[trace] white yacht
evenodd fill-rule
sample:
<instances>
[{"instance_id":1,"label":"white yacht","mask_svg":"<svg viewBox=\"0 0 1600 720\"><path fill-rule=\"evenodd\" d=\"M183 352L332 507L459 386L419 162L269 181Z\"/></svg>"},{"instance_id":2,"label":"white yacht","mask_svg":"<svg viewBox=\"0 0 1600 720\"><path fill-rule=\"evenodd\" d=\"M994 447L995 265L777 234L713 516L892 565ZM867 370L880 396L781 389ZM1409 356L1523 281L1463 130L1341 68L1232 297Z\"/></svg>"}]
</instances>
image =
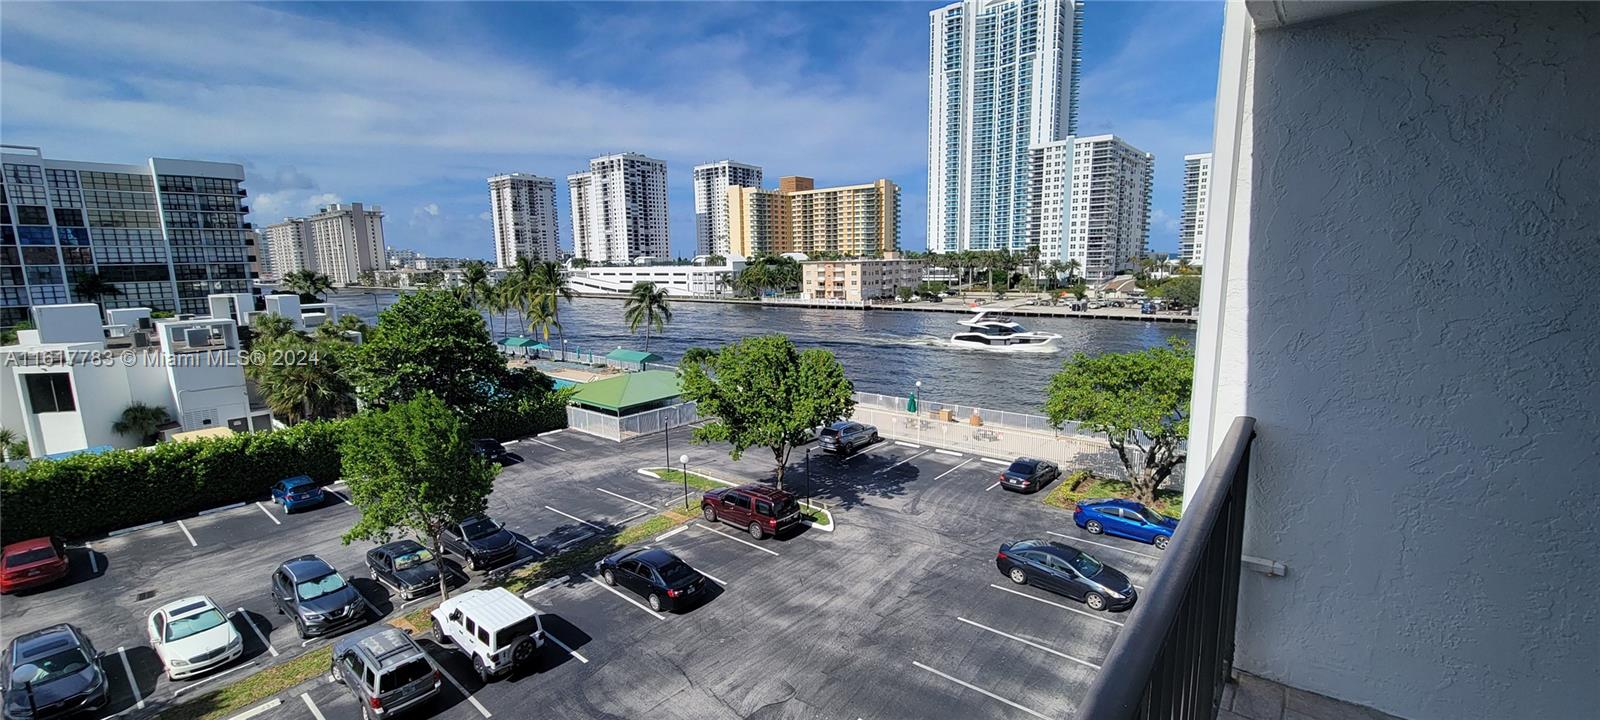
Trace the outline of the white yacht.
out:
<instances>
[{"instance_id":1,"label":"white yacht","mask_svg":"<svg viewBox=\"0 0 1600 720\"><path fill-rule=\"evenodd\" d=\"M950 340L951 346L1002 352L1053 352L1057 350L1055 343L1061 336L1053 333L1029 331L1006 315L986 310L980 310L971 318L957 323L970 329L954 334Z\"/></svg>"}]
</instances>

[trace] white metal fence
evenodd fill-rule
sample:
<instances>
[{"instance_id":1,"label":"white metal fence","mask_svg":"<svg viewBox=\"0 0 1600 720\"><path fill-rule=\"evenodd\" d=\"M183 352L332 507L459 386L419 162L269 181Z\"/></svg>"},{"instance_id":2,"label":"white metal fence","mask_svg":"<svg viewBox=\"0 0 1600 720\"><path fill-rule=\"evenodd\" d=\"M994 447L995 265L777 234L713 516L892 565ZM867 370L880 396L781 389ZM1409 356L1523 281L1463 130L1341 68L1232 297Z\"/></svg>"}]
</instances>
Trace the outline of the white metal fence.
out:
<instances>
[{"instance_id":1,"label":"white metal fence","mask_svg":"<svg viewBox=\"0 0 1600 720\"><path fill-rule=\"evenodd\" d=\"M620 417L575 406L567 406L568 428L614 441L620 441L694 423L700 419L694 403L688 402Z\"/></svg>"},{"instance_id":2,"label":"white metal fence","mask_svg":"<svg viewBox=\"0 0 1600 720\"><path fill-rule=\"evenodd\" d=\"M916 413L927 418L941 417L941 411L950 411L950 421L971 426L973 416L979 419L977 427L994 426L1024 430L1044 434L1081 436L1095 438L1096 434L1079 430L1075 424L1068 422L1059 430L1044 416L923 400L918 398ZM902 412L908 412L908 398L904 397L859 392L854 395L857 406Z\"/></svg>"}]
</instances>

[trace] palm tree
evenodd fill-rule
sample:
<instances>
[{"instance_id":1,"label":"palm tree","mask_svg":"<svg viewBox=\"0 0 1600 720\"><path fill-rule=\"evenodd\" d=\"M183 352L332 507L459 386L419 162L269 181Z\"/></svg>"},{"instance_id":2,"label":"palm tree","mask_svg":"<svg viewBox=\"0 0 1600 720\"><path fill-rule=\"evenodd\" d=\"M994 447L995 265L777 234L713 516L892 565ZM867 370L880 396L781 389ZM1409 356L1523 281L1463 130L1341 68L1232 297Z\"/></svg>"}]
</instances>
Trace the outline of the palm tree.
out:
<instances>
[{"instance_id":1,"label":"palm tree","mask_svg":"<svg viewBox=\"0 0 1600 720\"><path fill-rule=\"evenodd\" d=\"M564 345L564 331L559 321L558 300L565 299L570 303L575 295L569 285L567 277L558 263L551 261L543 261L533 267L527 278L531 288L531 294L535 299L535 304L545 306L539 309L541 317L548 313L548 321L545 325L544 339L548 342L548 327L555 327Z\"/></svg>"},{"instance_id":2,"label":"palm tree","mask_svg":"<svg viewBox=\"0 0 1600 720\"><path fill-rule=\"evenodd\" d=\"M138 436L141 445L153 445L159 434L159 426L172 421L165 408L147 405L141 402L134 402L123 411L118 421L113 423L113 431L119 434Z\"/></svg>"},{"instance_id":3,"label":"palm tree","mask_svg":"<svg viewBox=\"0 0 1600 720\"><path fill-rule=\"evenodd\" d=\"M490 287L487 270L484 262L480 260L470 260L461 267L463 272L460 283L454 290L458 298L471 307L480 308Z\"/></svg>"},{"instance_id":4,"label":"palm tree","mask_svg":"<svg viewBox=\"0 0 1600 720\"><path fill-rule=\"evenodd\" d=\"M282 280L285 286L298 293L322 298L324 294L334 286L331 279L326 275L307 269L303 269L286 274Z\"/></svg>"},{"instance_id":5,"label":"palm tree","mask_svg":"<svg viewBox=\"0 0 1600 720\"><path fill-rule=\"evenodd\" d=\"M1076 280L1077 273L1082 269L1082 263L1076 259L1068 259L1065 264L1065 268L1068 274L1068 283L1073 284Z\"/></svg>"},{"instance_id":6,"label":"palm tree","mask_svg":"<svg viewBox=\"0 0 1600 720\"><path fill-rule=\"evenodd\" d=\"M81 299L90 302L98 303L102 297L113 297L123 295L122 291L114 285L107 281L98 273L88 273L79 277L73 288L74 294Z\"/></svg>"},{"instance_id":7,"label":"palm tree","mask_svg":"<svg viewBox=\"0 0 1600 720\"><path fill-rule=\"evenodd\" d=\"M559 333L561 329L556 310L556 295L538 297L528 308L526 318L528 322L529 331L539 330L543 341L548 343L551 327L555 328Z\"/></svg>"},{"instance_id":8,"label":"palm tree","mask_svg":"<svg viewBox=\"0 0 1600 720\"><path fill-rule=\"evenodd\" d=\"M502 321L502 337L508 336L510 327L509 312L513 304L514 285L507 279L495 284L490 287L483 300L484 309L493 314L500 314Z\"/></svg>"},{"instance_id":9,"label":"palm tree","mask_svg":"<svg viewBox=\"0 0 1600 720\"><path fill-rule=\"evenodd\" d=\"M9 428L0 427L0 461L8 462L17 454L16 449L19 443L18 435L14 431Z\"/></svg>"},{"instance_id":10,"label":"palm tree","mask_svg":"<svg viewBox=\"0 0 1600 720\"><path fill-rule=\"evenodd\" d=\"M641 325L645 328L645 353L649 350L650 331L652 326L658 331L664 330L664 326L672 317L667 298L667 291L650 282L641 282L634 284L624 304L624 317L629 327L630 333L636 332Z\"/></svg>"}]
</instances>

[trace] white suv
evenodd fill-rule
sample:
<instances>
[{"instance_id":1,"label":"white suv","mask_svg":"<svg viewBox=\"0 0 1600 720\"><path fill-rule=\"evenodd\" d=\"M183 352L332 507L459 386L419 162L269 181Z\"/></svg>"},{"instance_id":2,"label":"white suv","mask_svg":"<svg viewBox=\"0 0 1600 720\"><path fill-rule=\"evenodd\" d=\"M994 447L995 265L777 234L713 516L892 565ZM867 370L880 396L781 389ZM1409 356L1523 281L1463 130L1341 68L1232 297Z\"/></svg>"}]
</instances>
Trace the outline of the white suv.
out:
<instances>
[{"instance_id":1,"label":"white suv","mask_svg":"<svg viewBox=\"0 0 1600 720\"><path fill-rule=\"evenodd\" d=\"M544 644L545 636L538 613L514 594L502 587L462 593L445 601L431 613L434 638L442 646L452 644L469 656L481 680L487 682L494 677L506 674L530 661Z\"/></svg>"}]
</instances>

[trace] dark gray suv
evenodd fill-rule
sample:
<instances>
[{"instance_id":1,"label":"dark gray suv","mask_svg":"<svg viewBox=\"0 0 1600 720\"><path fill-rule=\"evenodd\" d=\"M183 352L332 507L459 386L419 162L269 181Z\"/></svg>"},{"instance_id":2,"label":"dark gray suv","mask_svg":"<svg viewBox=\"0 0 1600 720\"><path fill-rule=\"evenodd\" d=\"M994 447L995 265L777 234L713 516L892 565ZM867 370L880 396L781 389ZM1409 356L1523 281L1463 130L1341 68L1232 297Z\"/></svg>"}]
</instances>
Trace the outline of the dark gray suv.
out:
<instances>
[{"instance_id":1,"label":"dark gray suv","mask_svg":"<svg viewBox=\"0 0 1600 720\"><path fill-rule=\"evenodd\" d=\"M363 597L335 569L315 555L304 555L286 561L273 573L270 592L278 613L287 615L292 619L301 638L306 639L326 634L364 621L367 607Z\"/></svg>"},{"instance_id":2,"label":"dark gray suv","mask_svg":"<svg viewBox=\"0 0 1600 720\"><path fill-rule=\"evenodd\" d=\"M401 630L386 626L381 628L372 628L340 639L333 647L329 680L347 687L361 707L365 720L392 716L404 710L423 704L439 691L442 679L441 672L424 650L408 635Z\"/></svg>"},{"instance_id":3,"label":"dark gray suv","mask_svg":"<svg viewBox=\"0 0 1600 720\"><path fill-rule=\"evenodd\" d=\"M879 435L875 426L842 420L822 429L819 434L819 447L823 450L842 454L852 452L878 441Z\"/></svg>"}]
</instances>

